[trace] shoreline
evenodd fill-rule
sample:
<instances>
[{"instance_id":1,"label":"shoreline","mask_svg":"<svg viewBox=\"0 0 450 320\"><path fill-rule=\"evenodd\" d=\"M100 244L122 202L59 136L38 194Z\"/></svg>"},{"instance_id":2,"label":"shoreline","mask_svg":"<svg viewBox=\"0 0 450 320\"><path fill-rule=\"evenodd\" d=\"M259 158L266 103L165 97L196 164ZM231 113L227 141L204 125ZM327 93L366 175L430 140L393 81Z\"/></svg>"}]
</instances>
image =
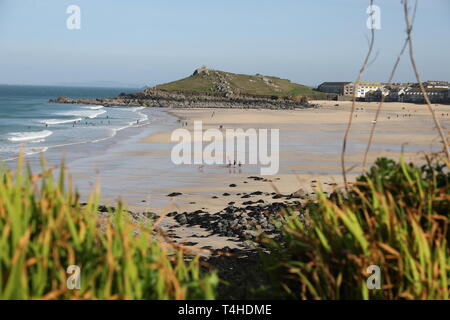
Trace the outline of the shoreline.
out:
<instances>
[{"instance_id":1,"label":"shoreline","mask_svg":"<svg viewBox=\"0 0 450 320\"><path fill-rule=\"evenodd\" d=\"M120 131L130 128L140 128L152 124L147 115L140 112L145 107L138 107L125 109L121 107L113 109L112 113L122 110L130 114L138 116L138 120L131 118L114 119L120 123L110 124L111 115L99 117L108 112L105 110L101 110L104 106L95 107L88 105L82 105L80 109L72 110L51 114L47 117L78 116L77 118L67 119L63 118L55 119L45 119L39 118L32 120L32 124L39 124L43 127L39 128L30 126L21 128L21 132L9 132L5 137L11 136L7 140L18 143L10 147L15 149L14 155L0 159L3 163L12 164L19 158L19 150L23 148L24 157L40 157L41 154L47 154L47 151L58 150L66 150L73 146L85 144L93 144L114 138ZM84 138L72 139L68 138L67 133L69 129L78 130L77 132L72 132L73 136L81 136ZM90 128L101 129L96 131L94 136L90 135L84 135L86 131L91 132ZM47 141L49 137L51 141ZM67 139L60 139L64 137Z\"/></svg>"}]
</instances>

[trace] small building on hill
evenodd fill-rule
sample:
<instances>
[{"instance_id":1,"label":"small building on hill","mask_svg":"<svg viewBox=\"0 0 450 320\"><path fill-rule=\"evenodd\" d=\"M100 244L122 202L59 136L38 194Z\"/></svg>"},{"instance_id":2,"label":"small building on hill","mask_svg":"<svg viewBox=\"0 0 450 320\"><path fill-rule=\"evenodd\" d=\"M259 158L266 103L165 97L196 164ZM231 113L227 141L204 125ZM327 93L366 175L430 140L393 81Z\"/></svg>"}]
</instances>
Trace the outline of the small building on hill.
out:
<instances>
[{"instance_id":1,"label":"small building on hill","mask_svg":"<svg viewBox=\"0 0 450 320\"><path fill-rule=\"evenodd\" d=\"M199 68L194 71L193 76L198 75L209 75L209 73L210 69L206 66L203 65L203 66Z\"/></svg>"}]
</instances>

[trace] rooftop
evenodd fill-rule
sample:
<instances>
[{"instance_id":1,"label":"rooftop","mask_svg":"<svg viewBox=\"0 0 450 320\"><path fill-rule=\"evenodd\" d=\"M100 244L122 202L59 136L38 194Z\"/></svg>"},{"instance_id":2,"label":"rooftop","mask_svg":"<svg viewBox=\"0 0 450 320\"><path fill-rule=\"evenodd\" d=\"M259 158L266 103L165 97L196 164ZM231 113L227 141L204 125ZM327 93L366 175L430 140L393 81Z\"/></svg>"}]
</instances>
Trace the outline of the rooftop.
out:
<instances>
[{"instance_id":1,"label":"rooftop","mask_svg":"<svg viewBox=\"0 0 450 320\"><path fill-rule=\"evenodd\" d=\"M428 92L446 92L450 90L446 88L445 88L425 88L425 91ZM407 91L408 92L412 93L421 92L421 89L419 88L414 88Z\"/></svg>"},{"instance_id":2,"label":"rooftop","mask_svg":"<svg viewBox=\"0 0 450 320\"><path fill-rule=\"evenodd\" d=\"M319 85L346 85L352 83L350 82L323 82L323 83Z\"/></svg>"}]
</instances>

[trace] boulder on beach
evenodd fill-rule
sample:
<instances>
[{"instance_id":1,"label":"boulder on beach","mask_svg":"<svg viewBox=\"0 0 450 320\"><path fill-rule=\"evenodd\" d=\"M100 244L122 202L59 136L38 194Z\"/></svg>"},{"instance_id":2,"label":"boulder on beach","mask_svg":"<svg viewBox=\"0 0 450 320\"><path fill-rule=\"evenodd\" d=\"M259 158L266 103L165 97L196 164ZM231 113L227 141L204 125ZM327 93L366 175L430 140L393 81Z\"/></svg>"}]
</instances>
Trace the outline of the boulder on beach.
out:
<instances>
[{"instance_id":1,"label":"boulder on beach","mask_svg":"<svg viewBox=\"0 0 450 320\"><path fill-rule=\"evenodd\" d=\"M169 193L168 197L175 197L183 195L181 194L183 193L175 192L170 194Z\"/></svg>"},{"instance_id":2,"label":"boulder on beach","mask_svg":"<svg viewBox=\"0 0 450 320\"><path fill-rule=\"evenodd\" d=\"M307 197L308 195L308 193L302 188L300 188L300 189L293 193L291 195L292 198L298 198L303 199Z\"/></svg>"}]
</instances>

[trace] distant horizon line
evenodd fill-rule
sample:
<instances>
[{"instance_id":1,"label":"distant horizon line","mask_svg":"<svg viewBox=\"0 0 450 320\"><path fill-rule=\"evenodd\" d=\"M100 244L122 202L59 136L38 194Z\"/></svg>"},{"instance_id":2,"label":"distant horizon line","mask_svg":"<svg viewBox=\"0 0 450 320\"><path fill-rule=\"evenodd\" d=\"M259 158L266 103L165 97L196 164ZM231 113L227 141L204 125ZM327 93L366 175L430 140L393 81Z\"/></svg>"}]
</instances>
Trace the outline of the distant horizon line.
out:
<instances>
[{"instance_id":1,"label":"distant horizon line","mask_svg":"<svg viewBox=\"0 0 450 320\"><path fill-rule=\"evenodd\" d=\"M20 86L41 87L69 87L90 88L104 88L137 89L141 89L149 86L144 85L142 86L131 86L127 85L123 86L117 85L100 85L78 84L44 84L22 83L0 83L0 86Z\"/></svg>"}]
</instances>

